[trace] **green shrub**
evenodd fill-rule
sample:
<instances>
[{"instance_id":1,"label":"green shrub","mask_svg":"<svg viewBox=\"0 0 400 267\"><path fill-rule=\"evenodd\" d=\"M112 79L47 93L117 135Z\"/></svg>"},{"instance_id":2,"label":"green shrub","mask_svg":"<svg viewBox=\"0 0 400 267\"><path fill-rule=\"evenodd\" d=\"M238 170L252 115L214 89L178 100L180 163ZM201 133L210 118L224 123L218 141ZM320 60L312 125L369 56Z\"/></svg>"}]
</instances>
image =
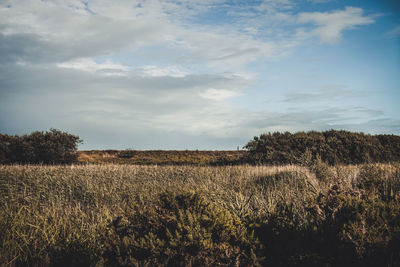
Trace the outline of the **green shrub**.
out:
<instances>
[{"instance_id":1,"label":"green shrub","mask_svg":"<svg viewBox=\"0 0 400 267\"><path fill-rule=\"evenodd\" d=\"M388 170L382 165L373 164L369 164L361 167L360 172L357 183L357 187L363 191L370 196L375 196L380 198L384 200L400 200L400 167L395 165L394 169Z\"/></svg>"},{"instance_id":2,"label":"green shrub","mask_svg":"<svg viewBox=\"0 0 400 267\"><path fill-rule=\"evenodd\" d=\"M318 225L318 233L321 237L323 241L320 246L323 250L323 254L335 264L344 264L350 262L354 265L359 266L397 266L400 262L400 254L398 248L400 244L398 239L400 231L400 201L385 201L380 198L364 196L361 199L356 192L351 192L340 186L336 185L331 188L326 195L322 196L318 199L319 209L323 211L320 215L321 219Z\"/></svg>"},{"instance_id":3,"label":"green shrub","mask_svg":"<svg viewBox=\"0 0 400 267\"><path fill-rule=\"evenodd\" d=\"M131 158L137 153L133 150L129 149L121 151L120 150L117 154L118 158L122 158L127 159Z\"/></svg>"},{"instance_id":4,"label":"green shrub","mask_svg":"<svg viewBox=\"0 0 400 267\"><path fill-rule=\"evenodd\" d=\"M264 262L266 266L398 266L400 262L400 200L383 198L379 195L371 197L367 194L363 195L344 184L334 184L326 193L321 193L313 199L300 203L301 199L289 201L285 199L277 204L270 213L262 216L248 217L248 228L254 230L256 236L264 248L263 253L268 256ZM305 210L300 209L301 204L305 206ZM300 192L304 189L298 188Z\"/></svg>"},{"instance_id":5,"label":"green shrub","mask_svg":"<svg viewBox=\"0 0 400 267\"><path fill-rule=\"evenodd\" d=\"M106 248L104 252L104 257L106 264L126 266L144 265L171 266L214 266L259 265L259 260L256 256L257 242L241 222L227 211L217 207L207 202L197 193L179 193L167 192L161 194L155 209L149 209L140 205L133 207L131 211L113 221L111 231L106 239Z\"/></svg>"},{"instance_id":6,"label":"green shrub","mask_svg":"<svg viewBox=\"0 0 400 267\"><path fill-rule=\"evenodd\" d=\"M83 141L78 136L74 135L54 129L50 129L50 131L44 132L36 131L28 135L18 136L19 135L12 136L0 134L0 163L7 164L13 163L54 164L65 164L72 163L77 161L77 154L76 156L77 145Z\"/></svg>"},{"instance_id":7,"label":"green shrub","mask_svg":"<svg viewBox=\"0 0 400 267\"><path fill-rule=\"evenodd\" d=\"M332 170L332 169L326 162L322 161L320 157L318 155L317 157L311 166L311 171L313 171L315 173L316 177L319 181L326 182L332 181L334 177L334 173Z\"/></svg>"}]
</instances>

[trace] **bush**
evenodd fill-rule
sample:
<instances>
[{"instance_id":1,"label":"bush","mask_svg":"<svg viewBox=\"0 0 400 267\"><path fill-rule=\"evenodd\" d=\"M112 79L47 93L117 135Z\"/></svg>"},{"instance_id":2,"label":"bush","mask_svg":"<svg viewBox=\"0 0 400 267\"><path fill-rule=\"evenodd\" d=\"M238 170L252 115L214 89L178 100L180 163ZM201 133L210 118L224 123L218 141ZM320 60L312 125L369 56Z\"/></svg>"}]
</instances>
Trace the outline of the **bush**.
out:
<instances>
[{"instance_id":1,"label":"bush","mask_svg":"<svg viewBox=\"0 0 400 267\"><path fill-rule=\"evenodd\" d=\"M148 265L161 266L228 266L246 265L259 266L259 260L255 255L257 247L257 241L247 230L241 222L227 211L217 207L206 201L197 193L183 193L177 194L170 192L161 194L155 209L147 209L141 205L133 207L131 212L114 220L110 234L106 239L106 248L104 252L104 257L106 264L124 266Z\"/></svg>"},{"instance_id":2,"label":"bush","mask_svg":"<svg viewBox=\"0 0 400 267\"><path fill-rule=\"evenodd\" d=\"M331 167L325 162L321 160L321 159L318 155L316 159L311 166L311 171L313 171L315 173L316 177L319 181L325 182L329 182L333 180L334 176L334 174Z\"/></svg>"},{"instance_id":3,"label":"bush","mask_svg":"<svg viewBox=\"0 0 400 267\"><path fill-rule=\"evenodd\" d=\"M272 197L276 202L273 208L268 213L257 216L247 217L247 226L254 231L256 236L264 248L263 253L268 256L264 262L265 266L400 266L400 260L400 170L398 165L369 164L361 166L354 183L346 183L344 177L338 177L338 181L331 180L327 183L329 176L333 175L332 168L323 162L314 162L313 168L317 175L319 186L327 188L311 194L313 187L310 178L300 173L285 171L279 171L270 175L258 177L255 181L261 190L267 194L267 198Z\"/></svg>"},{"instance_id":4,"label":"bush","mask_svg":"<svg viewBox=\"0 0 400 267\"><path fill-rule=\"evenodd\" d=\"M380 198L386 201L391 200L400 200L400 169L398 166L392 169L392 171L385 170L384 166L379 165L375 164L369 164L361 167L359 177L357 183L357 187L362 190L371 197L372 196Z\"/></svg>"},{"instance_id":5,"label":"bush","mask_svg":"<svg viewBox=\"0 0 400 267\"><path fill-rule=\"evenodd\" d=\"M128 149L127 150L121 151L120 150L117 154L118 158L122 158L127 159L131 158L137 153L134 150Z\"/></svg>"},{"instance_id":6,"label":"bush","mask_svg":"<svg viewBox=\"0 0 400 267\"><path fill-rule=\"evenodd\" d=\"M317 201L318 210L323 211L318 214L319 219L317 223L317 233L319 237L318 245L321 254L335 266L338 265L351 264L355 266L397 266L400 262L399 244L400 222L400 201L392 200L387 201L379 197L374 196L371 198L367 195L360 196L355 192L347 189L339 185L334 185L325 195L321 195Z\"/></svg>"},{"instance_id":7,"label":"bush","mask_svg":"<svg viewBox=\"0 0 400 267\"><path fill-rule=\"evenodd\" d=\"M318 156L325 162L331 165L340 164L357 164L375 162L392 162L400 160L400 136L392 135L370 135L362 133L355 133L347 131L342 131L331 130L322 132L311 131L306 133L304 132L298 132L293 134L288 132L283 133L277 132L273 133L263 134L256 136L246 144L244 148L248 150L247 159L250 163L257 164L291 164L296 163L305 164L309 164L310 160L315 160Z\"/></svg>"},{"instance_id":8,"label":"bush","mask_svg":"<svg viewBox=\"0 0 400 267\"><path fill-rule=\"evenodd\" d=\"M78 136L74 135L54 129L49 130L51 131L45 132L36 131L28 135L18 136L19 135L12 136L0 134L0 163L7 164L17 163L46 164L65 164L72 163L77 161L77 156L75 152L77 149L77 145L83 141Z\"/></svg>"}]
</instances>

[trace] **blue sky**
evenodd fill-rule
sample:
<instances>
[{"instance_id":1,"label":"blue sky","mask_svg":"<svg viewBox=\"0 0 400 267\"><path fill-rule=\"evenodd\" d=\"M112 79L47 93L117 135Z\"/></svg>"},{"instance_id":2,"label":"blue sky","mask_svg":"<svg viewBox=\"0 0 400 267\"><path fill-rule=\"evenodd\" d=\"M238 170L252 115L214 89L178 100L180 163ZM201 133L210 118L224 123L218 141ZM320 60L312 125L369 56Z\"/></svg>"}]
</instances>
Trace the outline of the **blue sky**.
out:
<instances>
[{"instance_id":1,"label":"blue sky","mask_svg":"<svg viewBox=\"0 0 400 267\"><path fill-rule=\"evenodd\" d=\"M79 149L235 149L244 145L254 136L265 132L340 129L370 133L400 134L400 5L397 1L277 0L237 1L212 0L152 1L137 0L95 1L65 0L0 0L0 133L22 134L37 130L59 129L79 135L85 142Z\"/></svg>"}]
</instances>

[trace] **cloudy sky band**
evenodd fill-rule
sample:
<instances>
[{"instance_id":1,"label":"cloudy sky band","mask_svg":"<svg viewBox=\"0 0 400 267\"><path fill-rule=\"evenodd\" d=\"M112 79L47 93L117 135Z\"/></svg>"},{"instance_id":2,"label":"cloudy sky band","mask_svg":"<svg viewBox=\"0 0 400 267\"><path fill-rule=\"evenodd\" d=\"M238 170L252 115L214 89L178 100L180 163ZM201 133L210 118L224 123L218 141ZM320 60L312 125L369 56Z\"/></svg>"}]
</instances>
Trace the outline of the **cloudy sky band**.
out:
<instances>
[{"instance_id":1,"label":"cloudy sky band","mask_svg":"<svg viewBox=\"0 0 400 267\"><path fill-rule=\"evenodd\" d=\"M251 137L267 131L344 129L376 133L400 133L399 107L396 103L399 93L399 14L391 5L378 4L371 1L300 1L283 0L237 1L208 0L204 1L105 1L101 0L85 1L72 0L58 1L21 0L17 1L0 1L0 132L18 134L52 127L76 133L86 141L81 149L129 148L151 149L234 149L245 144Z\"/></svg>"}]
</instances>

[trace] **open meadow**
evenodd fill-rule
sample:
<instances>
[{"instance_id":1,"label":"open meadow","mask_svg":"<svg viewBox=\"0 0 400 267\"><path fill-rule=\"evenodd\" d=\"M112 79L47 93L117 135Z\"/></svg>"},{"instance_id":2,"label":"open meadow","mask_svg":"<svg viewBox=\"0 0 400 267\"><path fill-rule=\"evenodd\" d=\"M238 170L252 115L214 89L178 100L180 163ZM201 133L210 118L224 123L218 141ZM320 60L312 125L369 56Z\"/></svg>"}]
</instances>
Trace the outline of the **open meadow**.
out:
<instances>
[{"instance_id":1,"label":"open meadow","mask_svg":"<svg viewBox=\"0 0 400 267\"><path fill-rule=\"evenodd\" d=\"M344 267L400 267L400 0L240 0L0 0L0 267L118 267L122 266L189 267L201 266Z\"/></svg>"},{"instance_id":2,"label":"open meadow","mask_svg":"<svg viewBox=\"0 0 400 267\"><path fill-rule=\"evenodd\" d=\"M207 166L78 165L56 166L24 165L0 165L0 266L230 266L341 266L351 264L355 266L399 266L400 259L400 164L372 164L339 166L329 166L321 161L308 166Z\"/></svg>"}]
</instances>

